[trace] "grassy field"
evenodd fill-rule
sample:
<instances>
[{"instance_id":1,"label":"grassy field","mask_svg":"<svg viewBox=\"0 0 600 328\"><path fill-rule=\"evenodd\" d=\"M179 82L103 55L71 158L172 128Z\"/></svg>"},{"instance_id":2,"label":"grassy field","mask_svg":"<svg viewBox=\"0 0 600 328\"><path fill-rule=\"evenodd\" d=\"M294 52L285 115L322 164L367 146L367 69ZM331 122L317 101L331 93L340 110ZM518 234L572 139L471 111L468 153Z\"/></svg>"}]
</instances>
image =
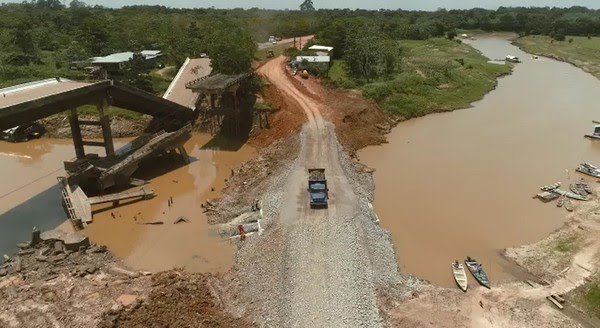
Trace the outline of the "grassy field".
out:
<instances>
[{"instance_id":1,"label":"grassy field","mask_svg":"<svg viewBox=\"0 0 600 328\"><path fill-rule=\"evenodd\" d=\"M556 41L547 36L526 36L515 40L515 44L522 48L524 51L535 54L555 58L562 61L568 62L592 74L600 79L600 37L573 37L567 36L565 41Z\"/></svg>"},{"instance_id":2,"label":"grassy field","mask_svg":"<svg viewBox=\"0 0 600 328\"><path fill-rule=\"evenodd\" d=\"M596 282L590 284L585 293L584 299L589 309L596 317L600 318L600 281L597 280Z\"/></svg>"},{"instance_id":3,"label":"grassy field","mask_svg":"<svg viewBox=\"0 0 600 328\"><path fill-rule=\"evenodd\" d=\"M481 99L484 95L495 87L498 77L512 72L511 66L492 64L488 63L488 59L468 45L440 38L422 41L410 40L400 41L403 50L402 67L400 72L388 79L366 84L361 87L364 96L376 100L385 111L395 114L406 119L425 115L430 113L448 111L467 107L474 101ZM349 78L344 74L343 63L334 63L330 77L337 85L344 86Z\"/></svg>"},{"instance_id":4,"label":"grassy field","mask_svg":"<svg viewBox=\"0 0 600 328\"><path fill-rule=\"evenodd\" d=\"M574 252L579 248L579 235L574 234L576 235L572 235L559 239L557 242L555 246L555 250L562 253L566 253L569 252L569 253Z\"/></svg>"}]
</instances>

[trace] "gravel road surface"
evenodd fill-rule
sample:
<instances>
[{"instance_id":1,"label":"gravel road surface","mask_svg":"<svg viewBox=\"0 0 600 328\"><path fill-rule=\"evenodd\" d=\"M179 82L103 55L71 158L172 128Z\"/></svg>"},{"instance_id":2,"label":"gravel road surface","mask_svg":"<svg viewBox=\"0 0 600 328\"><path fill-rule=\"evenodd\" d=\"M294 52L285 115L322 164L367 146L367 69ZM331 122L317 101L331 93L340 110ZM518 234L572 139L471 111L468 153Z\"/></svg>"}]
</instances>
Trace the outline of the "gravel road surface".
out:
<instances>
[{"instance_id":1,"label":"gravel road surface","mask_svg":"<svg viewBox=\"0 0 600 328\"><path fill-rule=\"evenodd\" d=\"M293 85L283 65L284 57L278 57L261 67L258 71L287 96L300 104L308 119L301 133L301 149L297 159L287 170L284 181L272 198L265 200L265 208L276 207L278 214L273 229L262 236L255 248L261 249L260 266L260 273L246 267L243 275L255 277L253 290L261 290L260 298L267 305L265 326L290 327L376 327L384 325L378 311L376 289L383 283L391 283L400 278L392 247L386 234L373 222L371 213L365 213L365 201L359 198L347 176L342 161L346 161L337 141L333 125L323 119L320 110L324 104L303 94ZM308 168L325 168L330 197L328 209L310 209L307 188ZM256 256L242 251L241 256L246 258L245 266Z\"/></svg>"}]
</instances>

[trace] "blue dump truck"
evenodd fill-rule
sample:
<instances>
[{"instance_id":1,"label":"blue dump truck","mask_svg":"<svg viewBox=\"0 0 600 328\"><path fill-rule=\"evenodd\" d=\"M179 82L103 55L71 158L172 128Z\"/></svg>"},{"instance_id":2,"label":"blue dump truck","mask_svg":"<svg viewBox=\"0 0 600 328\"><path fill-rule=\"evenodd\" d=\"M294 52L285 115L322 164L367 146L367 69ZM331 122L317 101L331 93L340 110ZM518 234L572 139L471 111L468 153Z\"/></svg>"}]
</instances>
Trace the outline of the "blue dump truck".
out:
<instances>
[{"instance_id":1,"label":"blue dump truck","mask_svg":"<svg viewBox=\"0 0 600 328\"><path fill-rule=\"evenodd\" d=\"M321 207L326 209L328 205L328 191L327 182L325 178L325 169L318 169L308 169L309 176L308 183L308 189L310 200L310 207L313 208Z\"/></svg>"}]
</instances>

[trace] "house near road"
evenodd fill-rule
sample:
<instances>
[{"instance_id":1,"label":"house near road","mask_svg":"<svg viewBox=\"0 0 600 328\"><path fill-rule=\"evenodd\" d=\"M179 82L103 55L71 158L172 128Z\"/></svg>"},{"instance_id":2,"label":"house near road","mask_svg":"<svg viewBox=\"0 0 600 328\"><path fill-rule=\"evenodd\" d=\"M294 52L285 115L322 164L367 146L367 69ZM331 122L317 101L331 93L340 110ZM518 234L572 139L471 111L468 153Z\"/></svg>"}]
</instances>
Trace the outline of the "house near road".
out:
<instances>
[{"instance_id":1,"label":"house near road","mask_svg":"<svg viewBox=\"0 0 600 328\"><path fill-rule=\"evenodd\" d=\"M315 45L312 46L307 49L315 51L316 55L321 56L330 56L334 48L329 46Z\"/></svg>"},{"instance_id":2,"label":"house near road","mask_svg":"<svg viewBox=\"0 0 600 328\"><path fill-rule=\"evenodd\" d=\"M329 68L330 64L330 56L297 56L296 61L299 69L305 69L316 68L322 72L327 72Z\"/></svg>"},{"instance_id":3,"label":"house near road","mask_svg":"<svg viewBox=\"0 0 600 328\"><path fill-rule=\"evenodd\" d=\"M117 73L123 70L127 66L129 62L134 56L134 52L122 52L116 53L106 56L102 57L93 57L91 61L93 66L99 67L105 70L110 73ZM162 58L162 52L159 50L144 50L140 52L140 53L145 60L149 62L149 66L158 65L158 61L161 56Z\"/></svg>"}]
</instances>

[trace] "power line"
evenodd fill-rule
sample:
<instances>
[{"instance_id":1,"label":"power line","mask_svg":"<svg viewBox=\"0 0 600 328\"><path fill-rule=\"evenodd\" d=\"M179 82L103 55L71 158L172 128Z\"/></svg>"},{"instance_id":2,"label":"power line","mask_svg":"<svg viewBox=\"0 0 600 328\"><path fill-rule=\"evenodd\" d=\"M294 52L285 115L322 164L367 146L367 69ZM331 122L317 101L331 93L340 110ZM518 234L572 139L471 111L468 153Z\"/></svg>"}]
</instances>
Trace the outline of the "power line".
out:
<instances>
[{"instance_id":1,"label":"power line","mask_svg":"<svg viewBox=\"0 0 600 328\"><path fill-rule=\"evenodd\" d=\"M53 171L30 182L23 185L0 196L0 199L2 199L16 192L21 190L26 187L47 177L63 169L64 168L60 167L59 168Z\"/></svg>"}]
</instances>

